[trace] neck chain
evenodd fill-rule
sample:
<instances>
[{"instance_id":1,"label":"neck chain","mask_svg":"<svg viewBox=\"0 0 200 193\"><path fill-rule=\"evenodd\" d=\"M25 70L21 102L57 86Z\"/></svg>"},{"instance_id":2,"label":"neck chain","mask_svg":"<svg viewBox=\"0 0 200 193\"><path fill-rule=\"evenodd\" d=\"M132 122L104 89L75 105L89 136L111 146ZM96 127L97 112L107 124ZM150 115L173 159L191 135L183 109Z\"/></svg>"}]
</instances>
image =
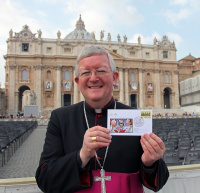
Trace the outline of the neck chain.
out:
<instances>
[{"instance_id":1,"label":"neck chain","mask_svg":"<svg viewBox=\"0 0 200 193\"><path fill-rule=\"evenodd\" d=\"M95 153L95 156L98 163L101 169L105 168L104 167L105 162L107 155L109 147L110 146L107 146L104 159L103 161L103 165L102 166L98 158L97 153ZM86 112L85 107L85 100L84 102L84 114L87 126L87 129L91 128L89 126L89 125ZM114 109L116 109L116 100L115 102Z\"/></svg>"}]
</instances>

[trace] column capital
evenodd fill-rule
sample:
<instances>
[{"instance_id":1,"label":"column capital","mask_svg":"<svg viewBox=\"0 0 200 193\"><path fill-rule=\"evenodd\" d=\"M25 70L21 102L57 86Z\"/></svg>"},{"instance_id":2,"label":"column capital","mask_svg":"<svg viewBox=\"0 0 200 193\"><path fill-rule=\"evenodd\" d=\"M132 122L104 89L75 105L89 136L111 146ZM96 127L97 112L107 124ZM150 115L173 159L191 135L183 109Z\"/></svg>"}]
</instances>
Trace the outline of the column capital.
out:
<instances>
[{"instance_id":1,"label":"column capital","mask_svg":"<svg viewBox=\"0 0 200 193\"><path fill-rule=\"evenodd\" d=\"M159 69L155 69L154 72L156 73L160 73L162 71Z\"/></svg>"},{"instance_id":2,"label":"column capital","mask_svg":"<svg viewBox=\"0 0 200 193\"><path fill-rule=\"evenodd\" d=\"M41 70L43 67L43 65L41 64L37 64L32 67L36 70Z\"/></svg>"},{"instance_id":3,"label":"column capital","mask_svg":"<svg viewBox=\"0 0 200 193\"><path fill-rule=\"evenodd\" d=\"M137 70L141 73L145 72L144 71L144 69L141 69L141 68Z\"/></svg>"},{"instance_id":4,"label":"column capital","mask_svg":"<svg viewBox=\"0 0 200 193\"><path fill-rule=\"evenodd\" d=\"M62 65L59 65L55 67L57 71L58 70L61 70L62 69Z\"/></svg>"},{"instance_id":5,"label":"column capital","mask_svg":"<svg viewBox=\"0 0 200 193\"><path fill-rule=\"evenodd\" d=\"M9 67L11 70L15 70L17 66L16 64L10 64Z\"/></svg>"},{"instance_id":6,"label":"column capital","mask_svg":"<svg viewBox=\"0 0 200 193\"><path fill-rule=\"evenodd\" d=\"M176 70L174 71L173 71L175 75L178 75L180 73L178 72L180 71Z\"/></svg>"}]
</instances>

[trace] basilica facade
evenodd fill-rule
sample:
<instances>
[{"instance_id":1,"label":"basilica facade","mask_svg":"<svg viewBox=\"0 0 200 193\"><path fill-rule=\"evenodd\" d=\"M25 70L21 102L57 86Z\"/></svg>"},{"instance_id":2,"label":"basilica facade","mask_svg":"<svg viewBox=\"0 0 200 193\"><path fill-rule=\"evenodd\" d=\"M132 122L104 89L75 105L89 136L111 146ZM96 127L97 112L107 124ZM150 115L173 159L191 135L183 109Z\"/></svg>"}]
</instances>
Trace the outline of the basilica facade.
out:
<instances>
[{"instance_id":1,"label":"basilica facade","mask_svg":"<svg viewBox=\"0 0 200 193\"><path fill-rule=\"evenodd\" d=\"M7 114L14 114L19 111L23 111L23 106L26 104L38 105L41 112L47 110L52 110L59 107L74 104L84 99L77 86L74 82L75 75L74 70L74 66L78 55L85 46L94 45L98 45L105 48L111 54L115 61L119 75L119 83L113 87L113 95L116 100L136 108L145 109L179 108L178 71L178 64L176 60L176 50L175 43L170 41L167 36L163 36L161 40L156 39L152 40L152 45L143 45L139 36L137 43L128 43L126 35L117 37L117 41L112 41L111 33L105 34L103 30L100 33L100 40L97 40L94 33L86 31L85 25L80 15L75 28L71 33L62 38L62 34L58 30L56 39L51 39L43 38L42 34L42 30L38 30L36 34L32 32L29 26L25 25L20 32L14 32L10 30L7 42L7 52L4 57L6 61L6 69L5 67L6 78L5 89Z\"/></svg>"}]
</instances>

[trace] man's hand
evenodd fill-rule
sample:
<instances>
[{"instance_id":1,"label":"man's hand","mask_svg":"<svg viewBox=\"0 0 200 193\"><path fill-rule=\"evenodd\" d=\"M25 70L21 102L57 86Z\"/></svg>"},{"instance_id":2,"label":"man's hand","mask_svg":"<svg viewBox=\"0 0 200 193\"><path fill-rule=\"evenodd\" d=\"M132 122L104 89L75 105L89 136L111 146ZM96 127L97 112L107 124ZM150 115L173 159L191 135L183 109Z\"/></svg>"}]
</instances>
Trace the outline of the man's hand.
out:
<instances>
[{"instance_id":1,"label":"man's hand","mask_svg":"<svg viewBox=\"0 0 200 193\"><path fill-rule=\"evenodd\" d=\"M160 159L163 155L165 151L165 146L162 140L156 135L152 133L150 134L145 134L142 136L140 141L144 152L141 159L142 159L143 164L146 166L152 166L154 162L155 162Z\"/></svg>"},{"instance_id":2,"label":"man's hand","mask_svg":"<svg viewBox=\"0 0 200 193\"><path fill-rule=\"evenodd\" d=\"M110 133L109 129L100 126L96 126L87 130L84 136L83 144L81 149L80 152L80 157L82 161L82 167L85 167L90 159L95 156L96 151L101 147L105 147L108 146L111 142L111 140L112 136L108 133ZM92 137L96 137L96 140L94 141L93 142Z\"/></svg>"}]
</instances>

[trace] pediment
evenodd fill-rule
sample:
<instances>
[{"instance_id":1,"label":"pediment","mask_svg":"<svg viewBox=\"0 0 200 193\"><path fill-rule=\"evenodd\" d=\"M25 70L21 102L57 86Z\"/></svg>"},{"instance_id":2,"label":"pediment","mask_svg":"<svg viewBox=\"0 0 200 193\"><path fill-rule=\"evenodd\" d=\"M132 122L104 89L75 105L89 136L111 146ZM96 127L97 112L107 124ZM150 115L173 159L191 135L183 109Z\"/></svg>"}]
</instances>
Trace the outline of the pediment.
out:
<instances>
[{"instance_id":1,"label":"pediment","mask_svg":"<svg viewBox=\"0 0 200 193\"><path fill-rule=\"evenodd\" d=\"M68 43L65 42L60 44L62 45L60 46L65 47L76 47L72 44Z\"/></svg>"},{"instance_id":2,"label":"pediment","mask_svg":"<svg viewBox=\"0 0 200 193\"><path fill-rule=\"evenodd\" d=\"M24 25L22 29L19 33L15 33L15 37L14 35L15 38L26 39L35 39L35 35L37 34L33 34L29 28L29 26L28 25Z\"/></svg>"},{"instance_id":3,"label":"pediment","mask_svg":"<svg viewBox=\"0 0 200 193\"><path fill-rule=\"evenodd\" d=\"M125 59L123 56L110 50L106 48L103 49L106 49L108 51L113 58L114 59Z\"/></svg>"}]
</instances>

